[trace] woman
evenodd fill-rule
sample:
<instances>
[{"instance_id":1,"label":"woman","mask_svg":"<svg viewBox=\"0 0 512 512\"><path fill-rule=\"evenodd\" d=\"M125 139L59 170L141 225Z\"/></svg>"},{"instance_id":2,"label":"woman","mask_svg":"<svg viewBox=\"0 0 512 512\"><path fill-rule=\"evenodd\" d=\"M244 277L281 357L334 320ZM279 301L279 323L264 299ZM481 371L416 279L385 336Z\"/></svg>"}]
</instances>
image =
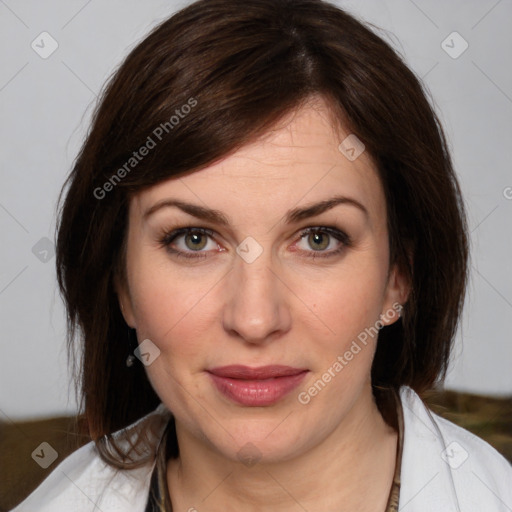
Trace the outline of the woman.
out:
<instances>
[{"instance_id":1,"label":"woman","mask_svg":"<svg viewBox=\"0 0 512 512\"><path fill-rule=\"evenodd\" d=\"M417 78L383 40L339 8L320 0L199 0L162 23L130 53L108 84L69 180L58 227L57 266L59 283L67 307L70 345L79 330L82 341L81 375L83 406L93 441L68 457L16 511L35 510L212 511L229 510L488 511L512 510L512 467L491 445L429 411L418 394L443 381L464 299L468 267L467 230L463 203L443 132Z\"/></svg>"}]
</instances>

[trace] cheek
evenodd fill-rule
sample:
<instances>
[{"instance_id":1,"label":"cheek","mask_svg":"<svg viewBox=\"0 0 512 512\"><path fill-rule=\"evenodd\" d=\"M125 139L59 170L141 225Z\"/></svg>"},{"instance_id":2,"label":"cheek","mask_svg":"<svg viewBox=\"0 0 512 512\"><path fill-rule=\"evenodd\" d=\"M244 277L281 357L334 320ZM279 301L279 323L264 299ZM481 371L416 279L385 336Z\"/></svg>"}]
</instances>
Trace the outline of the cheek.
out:
<instances>
[{"instance_id":1,"label":"cheek","mask_svg":"<svg viewBox=\"0 0 512 512\"><path fill-rule=\"evenodd\" d=\"M167 262L162 249L152 249L148 247L143 247L132 253L132 257L129 263L130 273L130 290L134 312L137 322L137 334L149 337L153 336L155 344L166 338L166 333L174 329L179 319L184 317L193 305L195 295L194 286L182 287L179 271Z\"/></svg>"},{"instance_id":2,"label":"cheek","mask_svg":"<svg viewBox=\"0 0 512 512\"><path fill-rule=\"evenodd\" d=\"M134 308L137 319L137 334L139 341L149 338L160 350L160 355L153 363L145 368L152 386L162 401L176 413L186 417L188 408L193 406L191 395L200 400L202 393L199 383L195 377L204 367L207 339L207 335L212 329L211 321L219 317L209 309L212 305L208 292L213 284L206 278L186 279L169 266L160 269L154 265L146 265L144 274L139 274L137 281L132 284L132 294L134 298Z\"/></svg>"},{"instance_id":3,"label":"cheek","mask_svg":"<svg viewBox=\"0 0 512 512\"><path fill-rule=\"evenodd\" d=\"M300 404L308 404L325 415L324 408L336 404L332 411L344 410L349 407L349 402L356 397L369 378L379 332L376 323L381 312L382 274L377 269L363 268L353 269L345 275L338 275L329 280L325 280L321 288L317 287L309 296L314 314L304 314L302 327L306 333L306 337L314 343L314 348L311 352L312 374L302 387L297 398Z\"/></svg>"},{"instance_id":4,"label":"cheek","mask_svg":"<svg viewBox=\"0 0 512 512\"><path fill-rule=\"evenodd\" d=\"M322 339L327 344L332 344L334 339L336 345L342 345L348 342L366 328L375 324L381 314L382 300L385 283L384 269L377 265L363 264L352 264L323 276L319 279L313 279L303 280L297 294L310 309L310 313L301 315L312 329L316 329L321 335L318 339L320 343ZM303 305L302 310L307 312Z\"/></svg>"},{"instance_id":5,"label":"cheek","mask_svg":"<svg viewBox=\"0 0 512 512\"><path fill-rule=\"evenodd\" d=\"M215 310L215 284L219 277L200 269L195 273L188 270L185 277L184 271L177 266L149 255L141 255L138 263L134 258L133 262L140 271L134 276L130 285L134 311L137 323L137 334L140 341L149 338L160 350L166 363L172 366L178 356L183 362L185 356L192 361L204 351L205 335L211 327L211 322L218 318L218 314Z\"/></svg>"}]
</instances>

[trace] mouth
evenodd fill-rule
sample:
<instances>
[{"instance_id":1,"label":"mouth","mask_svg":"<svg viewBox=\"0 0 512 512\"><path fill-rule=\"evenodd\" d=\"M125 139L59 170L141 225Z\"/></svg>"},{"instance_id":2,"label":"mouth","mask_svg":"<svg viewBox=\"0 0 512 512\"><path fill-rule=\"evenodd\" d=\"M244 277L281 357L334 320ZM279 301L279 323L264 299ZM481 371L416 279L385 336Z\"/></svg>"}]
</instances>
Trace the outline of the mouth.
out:
<instances>
[{"instance_id":1,"label":"mouth","mask_svg":"<svg viewBox=\"0 0 512 512\"><path fill-rule=\"evenodd\" d=\"M249 406L266 406L274 404L283 398L299 385L309 371L308 369L279 365L273 365L253 368L241 365L232 365L213 368L207 371L215 387L223 396L240 405Z\"/></svg>"}]
</instances>

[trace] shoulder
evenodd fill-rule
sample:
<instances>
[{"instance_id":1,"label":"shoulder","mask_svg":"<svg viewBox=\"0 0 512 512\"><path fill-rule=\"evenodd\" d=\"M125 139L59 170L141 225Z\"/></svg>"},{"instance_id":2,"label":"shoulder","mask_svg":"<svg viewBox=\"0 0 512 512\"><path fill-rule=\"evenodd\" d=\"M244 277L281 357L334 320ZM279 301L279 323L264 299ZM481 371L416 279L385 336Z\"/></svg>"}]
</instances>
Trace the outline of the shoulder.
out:
<instances>
[{"instance_id":1,"label":"shoulder","mask_svg":"<svg viewBox=\"0 0 512 512\"><path fill-rule=\"evenodd\" d=\"M410 387L404 386L400 390L400 394L404 416L404 443L402 464L400 506L410 503L410 509L418 512L438 510L448 506L454 510L475 511L512 511L512 466L501 454L485 441L463 428L433 413Z\"/></svg>"},{"instance_id":2,"label":"shoulder","mask_svg":"<svg viewBox=\"0 0 512 512\"><path fill-rule=\"evenodd\" d=\"M131 471L120 471L106 464L100 457L92 441L70 455L54 469L46 479L20 504L12 512L32 512L36 510L40 512L61 512L72 510L81 512L97 510L96 505L102 510L132 510L129 508L120 508L116 506L116 502L123 503L126 498L137 501L145 489L147 468L141 468Z\"/></svg>"},{"instance_id":3,"label":"shoulder","mask_svg":"<svg viewBox=\"0 0 512 512\"><path fill-rule=\"evenodd\" d=\"M120 470L113 467L102 460L93 441L89 442L63 460L50 474L25 500L12 510L12 512L68 512L72 510L76 512L91 512L99 510L103 512L120 511L127 512L144 510L148 495L152 470L155 462L148 463L136 469L128 470ZM136 426L143 427L157 416L165 417L165 408L159 406L156 410L129 427L130 429Z\"/></svg>"}]
</instances>

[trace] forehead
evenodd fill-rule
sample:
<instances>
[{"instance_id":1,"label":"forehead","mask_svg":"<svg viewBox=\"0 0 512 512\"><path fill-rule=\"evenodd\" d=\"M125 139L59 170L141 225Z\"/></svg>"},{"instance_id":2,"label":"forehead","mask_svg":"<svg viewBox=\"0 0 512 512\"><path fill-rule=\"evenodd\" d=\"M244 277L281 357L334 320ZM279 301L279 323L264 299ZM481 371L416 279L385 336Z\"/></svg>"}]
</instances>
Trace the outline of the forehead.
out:
<instances>
[{"instance_id":1,"label":"forehead","mask_svg":"<svg viewBox=\"0 0 512 512\"><path fill-rule=\"evenodd\" d=\"M336 194L341 194L355 199L364 204L372 218L382 216L385 212L384 194L371 156L364 150L357 158L353 158L362 148L347 127L334 128L328 105L322 100L317 100L289 114L255 142L246 145L235 152L203 169L164 181L136 195L132 201L132 210L141 214L155 203L169 197L190 201L212 208L234 213L240 218L245 216L254 219L254 215L267 215L271 212L283 212L294 206L323 200ZM351 153L346 151L350 146L355 150ZM346 140L341 149L339 145Z\"/></svg>"}]
</instances>

